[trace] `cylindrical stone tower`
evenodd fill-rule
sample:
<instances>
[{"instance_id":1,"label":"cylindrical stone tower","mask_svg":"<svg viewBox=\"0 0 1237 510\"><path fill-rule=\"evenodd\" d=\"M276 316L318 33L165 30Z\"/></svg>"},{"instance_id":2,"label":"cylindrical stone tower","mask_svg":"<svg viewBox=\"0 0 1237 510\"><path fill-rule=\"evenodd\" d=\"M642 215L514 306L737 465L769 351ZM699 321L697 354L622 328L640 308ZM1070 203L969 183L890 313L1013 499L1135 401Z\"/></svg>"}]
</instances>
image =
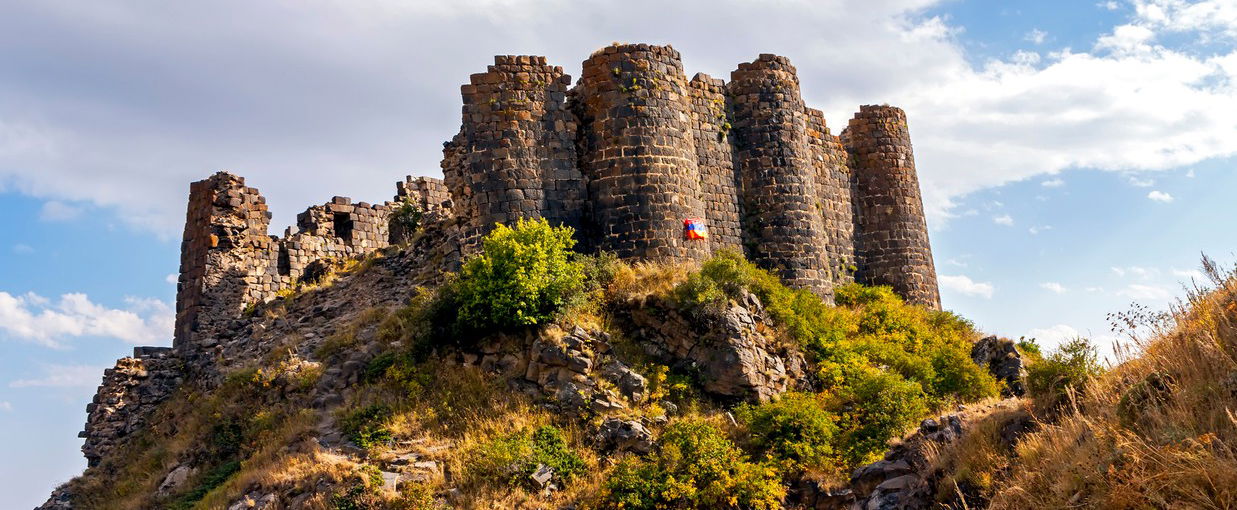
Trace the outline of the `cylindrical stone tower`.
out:
<instances>
[{"instance_id":1,"label":"cylindrical stone tower","mask_svg":"<svg viewBox=\"0 0 1237 510\"><path fill-rule=\"evenodd\" d=\"M575 118L566 108L566 91L572 80L560 68L547 65L544 56L497 56L487 72L471 75L470 84L461 87L464 105L461 133L445 148L444 177L456 202L454 211L470 225L469 237L487 232L498 222L510 223L520 218L546 217L551 223L578 226L583 197L582 181L575 162Z\"/></svg>"},{"instance_id":2,"label":"cylindrical stone tower","mask_svg":"<svg viewBox=\"0 0 1237 510\"><path fill-rule=\"evenodd\" d=\"M826 262L826 238L818 202L816 170L811 160L804 103L801 97L796 70L785 57L763 54L754 62L741 64L732 74L729 88L734 118L732 136L735 149L735 165L741 174L746 246L754 263L779 274L788 284L809 289L825 297L832 296L832 285Z\"/></svg>"},{"instance_id":3,"label":"cylindrical stone tower","mask_svg":"<svg viewBox=\"0 0 1237 510\"><path fill-rule=\"evenodd\" d=\"M889 285L909 302L940 309L940 298L905 113L897 107L864 105L851 121L841 137L852 157L852 173L855 184L853 199L857 209L857 227L855 232L858 264L857 280L868 285Z\"/></svg>"},{"instance_id":4,"label":"cylindrical stone tower","mask_svg":"<svg viewBox=\"0 0 1237 510\"><path fill-rule=\"evenodd\" d=\"M588 195L591 208L589 223L594 248L610 251L625 259L671 260L704 259L710 252L709 241L684 239L684 219L704 219L706 215L700 196L700 176L693 139L692 116L687 82L678 51L668 46L634 44L608 46L585 61L582 76L576 91L576 110L581 122L580 163L588 182Z\"/></svg>"}]
</instances>

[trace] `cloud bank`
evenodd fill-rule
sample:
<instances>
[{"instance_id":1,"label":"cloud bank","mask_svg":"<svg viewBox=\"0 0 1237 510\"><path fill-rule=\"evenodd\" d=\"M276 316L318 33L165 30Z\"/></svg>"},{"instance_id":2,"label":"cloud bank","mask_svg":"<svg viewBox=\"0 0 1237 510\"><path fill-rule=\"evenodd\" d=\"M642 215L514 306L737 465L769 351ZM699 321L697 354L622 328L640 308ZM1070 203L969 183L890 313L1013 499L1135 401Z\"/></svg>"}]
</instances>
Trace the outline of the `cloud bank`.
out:
<instances>
[{"instance_id":1,"label":"cloud bank","mask_svg":"<svg viewBox=\"0 0 1237 510\"><path fill-rule=\"evenodd\" d=\"M279 225L291 223L295 212L340 193L375 202L392 194L391 183L405 173L437 175L442 143L454 133L459 123L458 87L499 53L542 53L574 75L589 52L614 40L671 43L683 53L688 72L705 71L720 77L762 51L786 54L797 64L808 102L825 110L831 127L839 131L860 104L891 103L908 110L930 223L946 220L959 197L979 190L1077 167L1127 172L1162 170L1237 153L1237 51L1223 44L1237 35L1232 1L1133 0L1129 19L1097 39L1091 47L1046 50L1043 43L1001 59L972 64L958 40L960 28L925 12L944 0L882 0L867 2L779 2L777 16L768 16L769 4L728 0L613 3L515 0L436 3L387 1L266 3L226 0L208 5L178 2L137 5L51 0L0 5L0 142L0 187L63 202L79 201L111 208L132 224L172 239L179 234L188 182L225 168L247 176L269 197ZM64 218L73 212L53 207L48 218Z\"/></svg>"}]
</instances>

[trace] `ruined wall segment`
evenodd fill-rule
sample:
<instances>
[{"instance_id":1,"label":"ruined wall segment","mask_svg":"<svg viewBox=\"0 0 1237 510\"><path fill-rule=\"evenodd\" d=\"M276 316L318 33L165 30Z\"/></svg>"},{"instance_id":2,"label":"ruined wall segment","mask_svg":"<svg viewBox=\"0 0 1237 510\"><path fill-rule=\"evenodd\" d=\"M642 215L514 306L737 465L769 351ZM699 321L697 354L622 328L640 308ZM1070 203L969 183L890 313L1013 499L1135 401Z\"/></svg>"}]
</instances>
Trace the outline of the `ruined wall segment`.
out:
<instances>
[{"instance_id":1,"label":"ruined wall segment","mask_svg":"<svg viewBox=\"0 0 1237 510\"><path fill-rule=\"evenodd\" d=\"M596 248L613 252L621 258L643 260L697 260L706 258L710 252L709 242L683 239L683 220L707 217L701 198L701 181L693 135L690 94L679 53L669 46L633 44L609 46L594 53L584 64L581 80L575 91L575 109L581 122L580 152L581 168L588 182L590 244Z\"/></svg>"},{"instance_id":2,"label":"ruined wall segment","mask_svg":"<svg viewBox=\"0 0 1237 510\"><path fill-rule=\"evenodd\" d=\"M851 173L848 163L849 157L839 137L830 133L821 110L806 108L807 134L813 166L816 173L817 208L821 214L825 235L826 263L834 286L853 282L856 265L854 243L854 214Z\"/></svg>"},{"instance_id":3,"label":"ruined wall segment","mask_svg":"<svg viewBox=\"0 0 1237 510\"><path fill-rule=\"evenodd\" d=\"M261 299L266 290L288 283L276 273L278 247L267 233L271 215L262 197L255 188L246 187L243 178L220 171L207 179L191 184L186 224L181 250L180 275L178 281L177 306L174 346L182 347L200 332L206 332L239 314L246 304Z\"/></svg>"},{"instance_id":4,"label":"ruined wall segment","mask_svg":"<svg viewBox=\"0 0 1237 510\"><path fill-rule=\"evenodd\" d=\"M866 105L850 121L841 138L852 157L855 184L854 197L857 209L856 246L859 268L856 279L862 283L872 285L888 285L910 302L940 309L940 298L905 113L899 107Z\"/></svg>"},{"instance_id":5,"label":"ruined wall segment","mask_svg":"<svg viewBox=\"0 0 1237 510\"><path fill-rule=\"evenodd\" d=\"M807 119L795 69L785 57L763 54L753 62L740 64L738 69L732 72L729 93L733 107L734 163L741 175L745 238L748 254L757 265L773 271L793 286L808 288L827 298L832 295L832 278L826 264L826 233L818 206L817 178L807 134Z\"/></svg>"},{"instance_id":6,"label":"ruined wall segment","mask_svg":"<svg viewBox=\"0 0 1237 510\"><path fill-rule=\"evenodd\" d=\"M733 165L733 155L729 134L731 128L725 81L698 72L689 83L689 88L693 125L693 136L701 182L701 192L710 238L710 246L713 251L724 249L742 251L741 211L738 191L740 179Z\"/></svg>"},{"instance_id":7,"label":"ruined wall segment","mask_svg":"<svg viewBox=\"0 0 1237 510\"><path fill-rule=\"evenodd\" d=\"M469 238L480 236L492 229L495 223L511 223L520 218L544 217L552 223L579 227L584 185L576 167L575 142L576 121L566 107L566 94L572 80L558 67L547 65L544 56L495 56L495 62L486 72L472 75L469 84L460 87L464 103L462 131L444 150L444 175L455 201L455 215L466 220Z\"/></svg>"}]
</instances>

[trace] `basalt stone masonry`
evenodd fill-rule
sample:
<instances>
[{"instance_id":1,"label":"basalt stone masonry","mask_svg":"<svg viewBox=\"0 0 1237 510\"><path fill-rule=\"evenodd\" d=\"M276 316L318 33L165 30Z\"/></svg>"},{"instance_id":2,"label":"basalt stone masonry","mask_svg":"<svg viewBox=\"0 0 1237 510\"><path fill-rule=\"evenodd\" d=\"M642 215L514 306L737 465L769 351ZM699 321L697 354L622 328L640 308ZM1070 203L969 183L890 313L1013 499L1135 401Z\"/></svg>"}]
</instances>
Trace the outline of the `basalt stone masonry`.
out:
<instances>
[{"instance_id":1,"label":"basalt stone masonry","mask_svg":"<svg viewBox=\"0 0 1237 510\"><path fill-rule=\"evenodd\" d=\"M306 210L282 237L268 235L270 214L261 195L241 178L223 172L191 185L177 302L176 347L211 345L211 330L237 317L247 306L269 300L297 283L317 261L364 255L408 237L390 218L395 208L409 202L422 211L448 252L464 255L478 250L478 239L497 224L535 217L576 228L581 250L613 252L626 260L679 261L702 260L721 249L735 249L792 284L831 298L835 286L850 282L889 285L911 302L939 308L939 296L906 118L903 110L888 106L863 106L840 135L831 134L821 111L805 106L794 65L786 58L766 53L732 71L730 82L700 74L687 80L679 52L668 46L618 43L594 52L584 63L582 78L576 82L540 56L496 56L494 64L462 86L462 126L443 147L443 180L411 176L398 183L393 203L369 204L340 197ZM707 239L688 239L684 230L687 219L708 228ZM441 270L454 270L460 257L451 257Z\"/></svg>"}]
</instances>

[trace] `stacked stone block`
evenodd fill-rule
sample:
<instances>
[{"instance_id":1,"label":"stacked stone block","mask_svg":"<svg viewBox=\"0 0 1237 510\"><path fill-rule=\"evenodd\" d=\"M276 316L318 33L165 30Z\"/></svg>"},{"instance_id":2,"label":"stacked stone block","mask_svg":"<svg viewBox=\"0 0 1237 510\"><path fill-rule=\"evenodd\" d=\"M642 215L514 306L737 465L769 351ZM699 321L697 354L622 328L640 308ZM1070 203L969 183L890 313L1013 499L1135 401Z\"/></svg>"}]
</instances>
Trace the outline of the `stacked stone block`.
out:
<instances>
[{"instance_id":1,"label":"stacked stone block","mask_svg":"<svg viewBox=\"0 0 1237 510\"><path fill-rule=\"evenodd\" d=\"M855 185L854 198L857 210L856 249L859 262L858 280L870 285L888 285L910 302L940 308L940 298L905 113L897 107L866 105L850 121L841 138L852 157Z\"/></svg>"},{"instance_id":2,"label":"stacked stone block","mask_svg":"<svg viewBox=\"0 0 1237 510\"><path fill-rule=\"evenodd\" d=\"M422 176L414 177L410 175L403 180L396 183L397 193L394 198L394 202L401 203L407 200L411 201L424 212L434 211L448 208L451 197L450 191L443 180Z\"/></svg>"},{"instance_id":3,"label":"stacked stone block","mask_svg":"<svg viewBox=\"0 0 1237 510\"><path fill-rule=\"evenodd\" d=\"M221 172L191 185L186 224L181 250L180 274L178 283L175 341L178 348L198 332L208 331L220 322L229 320L241 312L246 304L260 298L263 286L273 283L265 278L267 266L273 261L274 242L266 233L271 217L264 200L254 188L246 187L243 178Z\"/></svg>"},{"instance_id":4,"label":"stacked stone block","mask_svg":"<svg viewBox=\"0 0 1237 510\"><path fill-rule=\"evenodd\" d=\"M245 186L243 178L222 172L191 185L177 299L177 313L174 346L185 349L190 344L212 344L212 330L240 315L246 306L267 301L296 284L311 264L321 260L363 256L388 245L388 204L353 203L348 197L335 197L327 204L311 207L298 216L298 230L289 229L283 238L267 235L271 215L257 189Z\"/></svg>"},{"instance_id":5,"label":"stacked stone block","mask_svg":"<svg viewBox=\"0 0 1237 510\"><path fill-rule=\"evenodd\" d=\"M547 65L543 56L497 56L487 72L472 75L470 83L460 88L464 100L462 132L447 147L443 170L457 204L456 215L469 220L473 236L485 234L497 223L512 223L518 219L543 217L554 223L578 227L583 198L583 185L576 163L574 138L576 129L575 119L566 108L566 96L571 80L560 68Z\"/></svg>"},{"instance_id":6,"label":"stacked stone block","mask_svg":"<svg viewBox=\"0 0 1237 510\"><path fill-rule=\"evenodd\" d=\"M712 250L729 249L742 251L742 232L739 193L740 178L733 165L733 156L729 133L731 127L725 81L698 72L689 83L689 95L691 103L693 126L693 136L701 182L701 194L704 205Z\"/></svg>"},{"instance_id":7,"label":"stacked stone block","mask_svg":"<svg viewBox=\"0 0 1237 510\"><path fill-rule=\"evenodd\" d=\"M826 262L834 285L854 282L854 274L857 269L854 246L854 209L852 199L852 182L847 153L839 137L831 134L820 110L808 108L806 112L807 120L807 134L813 166L816 172L817 208L821 212L826 244Z\"/></svg>"},{"instance_id":8,"label":"stacked stone block","mask_svg":"<svg viewBox=\"0 0 1237 510\"><path fill-rule=\"evenodd\" d=\"M591 246L613 252L621 258L643 260L695 260L706 258L710 252L709 242L684 239L683 220L706 217L700 191L701 181L694 144L690 94L679 53L669 46L635 45L612 45L594 53L584 64L581 81L577 87L575 108L581 121L580 146L581 168L588 181Z\"/></svg>"},{"instance_id":9,"label":"stacked stone block","mask_svg":"<svg viewBox=\"0 0 1237 510\"><path fill-rule=\"evenodd\" d=\"M795 69L785 57L763 54L754 62L741 64L732 74L729 92L734 111L733 131L736 165L742 178L742 196L748 253L755 263L778 274L791 285L812 289L824 296L832 295L832 276L826 263L826 236L821 213L817 206L817 178L807 134L807 119Z\"/></svg>"}]
</instances>

